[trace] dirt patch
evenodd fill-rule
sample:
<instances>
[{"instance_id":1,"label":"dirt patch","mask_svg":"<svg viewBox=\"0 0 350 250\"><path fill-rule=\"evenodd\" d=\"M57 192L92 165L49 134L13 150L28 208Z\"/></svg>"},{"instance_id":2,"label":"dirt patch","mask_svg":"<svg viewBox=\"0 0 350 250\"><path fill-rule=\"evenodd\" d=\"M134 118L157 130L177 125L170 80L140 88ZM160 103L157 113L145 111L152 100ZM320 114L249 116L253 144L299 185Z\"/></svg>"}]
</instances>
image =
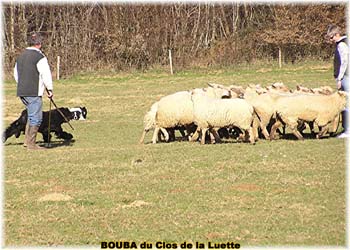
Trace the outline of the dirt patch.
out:
<instances>
[{"instance_id":1,"label":"dirt patch","mask_svg":"<svg viewBox=\"0 0 350 250\"><path fill-rule=\"evenodd\" d=\"M333 66L330 64L326 65L323 65L311 66L310 69L315 70L326 71L332 68Z\"/></svg>"},{"instance_id":2,"label":"dirt patch","mask_svg":"<svg viewBox=\"0 0 350 250\"><path fill-rule=\"evenodd\" d=\"M205 235L206 239L211 240L219 238L224 238L225 236L225 234L216 232L212 232L208 233Z\"/></svg>"},{"instance_id":3,"label":"dirt patch","mask_svg":"<svg viewBox=\"0 0 350 250\"><path fill-rule=\"evenodd\" d=\"M38 201L42 202L47 201L67 201L72 200L72 197L68 195L66 195L59 193L52 193L45 195L39 198Z\"/></svg>"},{"instance_id":4,"label":"dirt patch","mask_svg":"<svg viewBox=\"0 0 350 250\"><path fill-rule=\"evenodd\" d=\"M271 72L273 70L270 68L262 68L258 70L256 70L256 72L261 73Z\"/></svg>"},{"instance_id":5,"label":"dirt patch","mask_svg":"<svg viewBox=\"0 0 350 250\"><path fill-rule=\"evenodd\" d=\"M141 200L137 200L129 204L121 206L124 208L136 208L146 206L148 206L152 204Z\"/></svg>"},{"instance_id":6,"label":"dirt patch","mask_svg":"<svg viewBox=\"0 0 350 250\"><path fill-rule=\"evenodd\" d=\"M247 192L258 191L262 189L257 185L253 184L252 184L237 184L239 185L235 185L231 188L238 191L249 191Z\"/></svg>"}]
</instances>

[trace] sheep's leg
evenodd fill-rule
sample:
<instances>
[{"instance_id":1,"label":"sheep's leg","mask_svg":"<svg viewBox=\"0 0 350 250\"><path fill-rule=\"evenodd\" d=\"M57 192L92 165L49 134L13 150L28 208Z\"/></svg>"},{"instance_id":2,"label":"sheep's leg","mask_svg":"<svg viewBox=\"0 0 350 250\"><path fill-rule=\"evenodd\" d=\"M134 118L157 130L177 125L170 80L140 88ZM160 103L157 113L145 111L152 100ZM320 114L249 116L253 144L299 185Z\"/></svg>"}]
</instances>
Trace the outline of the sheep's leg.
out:
<instances>
[{"instance_id":1,"label":"sheep's leg","mask_svg":"<svg viewBox=\"0 0 350 250\"><path fill-rule=\"evenodd\" d=\"M246 129L246 133L248 133L249 137L249 141L251 144L255 144L255 140L254 136L253 129L251 126L247 131Z\"/></svg>"},{"instance_id":2,"label":"sheep's leg","mask_svg":"<svg viewBox=\"0 0 350 250\"><path fill-rule=\"evenodd\" d=\"M283 127L282 134L285 135L286 133L286 125L283 125Z\"/></svg>"},{"instance_id":3,"label":"sheep's leg","mask_svg":"<svg viewBox=\"0 0 350 250\"><path fill-rule=\"evenodd\" d=\"M221 140L216 130L212 128L209 129L211 141L212 145L213 144L216 142L219 143L221 142Z\"/></svg>"},{"instance_id":4,"label":"sheep's leg","mask_svg":"<svg viewBox=\"0 0 350 250\"><path fill-rule=\"evenodd\" d=\"M251 127L248 129L244 130L244 140L242 141L246 142L255 143L254 136L253 128Z\"/></svg>"},{"instance_id":5,"label":"sheep's leg","mask_svg":"<svg viewBox=\"0 0 350 250\"><path fill-rule=\"evenodd\" d=\"M266 128L266 126L262 126L260 127L262 130L263 135L266 140L270 140L270 136Z\"/></svg>"},{"instance_id":6,"label":"sheep's leg","mask_svg":"<svg viewBox=\"0 0 350 250\"><path fill-rule=\"evenodd\" d=\"M292 132L297 138L298 140L302 140L304 139L302 135L298 130L298 121L296 120L291 119L287 119L286 122L287 125L291 128Z\"/></svg>"},{"instance_id":7,"label":"sheep's leg","mask_svg":"<svg viewBox=\"0 0 350 250\"><path fill-rule=\"evenodd\" d=\"M316 134L314 130L314 122L312 121L310 122L308 122L308 123L310 130L311 134L314 136Z\"/></svg>"},{"instance_id":8,"label":"sheep's leg","mask_svg":"<svg viewBox=\"0 0 350 250\"><path fill-rule=\"evenodd\" d=\"M298 124L297 129L300 133L304 133L302 132L304 131L306 127L305 122L301 121L298 121Z\"/></svg>"},{"instance_id":9,"label":"sheep's leg","mask_svg":"<svg viewBox=\"0 0 350 250\"><path fill-rule=\"evenodd\" d=\"M189 135L189 141L194 142L192 141L196 141L199 137L200 128L198 126L195 132L192 136L191 138Z\"/></svg>"},{"instance_id":10,"label":"sheep's leg","mask_svg":"<svg viewBox=\"0 0 350 250\"><path fill-rule=\"evenodd\" d=\"M338 126L340 118L338 114L333 121L331 123L329 128L330 136L334 136L334 135L337 131Z\"/></svg>"},{"instance_id":11,"label":"sheep's leg","mask_svg":"<svg viewBox=\"0 0 350 250\"><path fill-rule=\"evenodd\" d=\"M213 129L213 134L217 143L221 143L222 141L217 131L218 130Z\"/></svg>"},{"instance_id":12,"label":"sheep's leg","mask_svg":"<svg viewBox=\"0 0 350 250\"><path fill-rule=\"evenodd\" d=\"M163 133L165 141L168 142L169 140L169 135L166 129L162 128L160 128L160 131Z\"/></svg>"},{"instance_id":13,"label":"sheep's leg","mask_svg":"<svg viewBox=\"0 0 350 250\"><path fill-rule=\"evenodd\" d=\"M181 127L180 129L179 127L179 131L182 137L181 141L182 140L185 140L186 136L185 131L185 129Z\"/></svg>"},{"instance_id":14,"label":"sheep's leg","mask_svg":"<svg viewBox=\"0 0 350 250\"><path fill-rule=\"evenodd\" d=\"M274 140L275 137L275 133L278 128L282 125L282 122L278 120L276 120L276 121L273 125L270 132L270 140Z\"/></svg>"},{"instance_id":15,"label":"sheep's leg","mask_svg":"<svg viewBox=\"0 0 350 250\"><path fill-rule=\"evenodd\" d=\"M256 115L253 120L253 124L252 124L254 139L257 140L258 140L259 135L258 130L259 127L261 127L261 123Z\"/></svg>"},{"instance_id":16,"label":"sheep's leg","mask_svg":"<svg viewBox=\"0 0 350 250\"><path fill-rule=\"evenodd\" d=\"M303 140L304 139L300 132L296 129L298 128L294 126L295 127L291 127L292 131L292 133L296 136L298 140Z\"/></svg>"},{"instance_id":17,"label":"sheep's leg","mask_svg":"<svg viewBox=\"0 0 350 250\"><path fill-rule=\"evenodd\" d=\"M157 126L156 126L154 131L152 139L152 143L155 144L157 143L157 139L160 128Z\"/></svg>"},{"instance_id":18,"label":"sheep's leg","mask_svg":"<svg viewBox=\"0 0 350 250\"><path fill-rule=\"evenodd\" d=\"M285 124L289 126L292 131L292 133L296 136L298 140L300 140L304 139L300 132L298 130L298 119L289 118L280 116L280 118L284 123L285 121Z\"/></svg>"},{"instance_id":19,"label":"sheep's leg","mask_svg":"<svg viewBox=\"0 0 350 250\"><path fill-rule=\"evenodd\" d=\"M158 139L156 140L160 142L164 140L162 138L163 134L162 131L159 131L157 137Z\"/></svg>"},{"instance_id":20,"label":"sheep's leg","mask_svg":"<svg viewBox=\"0 0 350 250\"><path fill-rule=\"evenodd\" d=\"M211 144L215 144L215 139L214 135L210 132L211 131L209 128L209 133L210 141Z\"/></svg>"},{"instance_id":21,"label":"sheep's leg","mask_svg":"<svg viewBox=\"0 0 350 250\"><path fill-rule=\"evenodd\" d=\"M190 125L185 125L186 133L187 133L186 135L186 139L190 140L188 139L191 138L191 134L192 135L196 132L197 128L197 126L193 124L188 124Z\"/></svg>"},{"instance_id":22,"label":"sheep's leg","mask_svg":"<svg viewBox=\"0 0 350 250\"><path fill-rule=\"evenodd\" d=\"M148 131L149 130L144 130L139 141L139 144L142 144L144 141L145 136Z\"/></svg>"},{"instance_id":23,"label":"sheep's leg","mask_svg":"<svg viewBox=\"0 0 350 250\"><path fill-rule=\"evenodd\" d=\"M319 139L323 137L324 135L328 130L328 126L326 125L324 126L322 126L320 131L319 132L316 136L317 139Z\"/></svg>"},{"instance_id":24,"label":"sheep's leg","mask_svg":"<svg viewBox=\"0 0 350 250\"><path fill-rule=\"evenodd\" d=\"M191 135L190 126L186 125L185 128L187 134L183 135L182 135L184 140L186 140L186 139L190 141L191 136L190 133Z\"/></svg>"},{"instance_id":25,"label":"sheep's leg","mask_svg":"<svg viewBox=\"0 0 350 250\"><path fill-rule=\"evenodd\" d=\"M267 141L268 140L270 139L270 136L266 128L266 127L268 123L269 122L263 121L260 122L260 127L262 131L263 135Z\"/></svg>"},{"instance_id":26,"label":"sheep's leg","mask_svg":"<svg viewBox=\"0 0 350 250\"><path fill-rule=\"evenodd\" d=\"M208 128L202 128L201 130L202 136L201 140L201 144L204 145L205 143L206 131L207 133Z\"/></svg>"},{"instance_id":27,"label":"sheep's leg","mask_svg":"<svg viewBox=\"0 0 350 250\"><path fill-rule=\"evenodd\" d=\"M239 142L242 142L243 141L244 143L246 134L245 132L242 133L240 133L237 138L236 140Z\"/></svg>"},{"instance_id":28,"label":"sheep's leg","mask_svg":"<svg viewBox=\"0 0 350 250\"><path fill-rule=\"evenodd\" d=\"M247 142L248 142L250 138L250 136L248 130L244 130L244 140L242 141Z\"/></svg>"}]
</instances>

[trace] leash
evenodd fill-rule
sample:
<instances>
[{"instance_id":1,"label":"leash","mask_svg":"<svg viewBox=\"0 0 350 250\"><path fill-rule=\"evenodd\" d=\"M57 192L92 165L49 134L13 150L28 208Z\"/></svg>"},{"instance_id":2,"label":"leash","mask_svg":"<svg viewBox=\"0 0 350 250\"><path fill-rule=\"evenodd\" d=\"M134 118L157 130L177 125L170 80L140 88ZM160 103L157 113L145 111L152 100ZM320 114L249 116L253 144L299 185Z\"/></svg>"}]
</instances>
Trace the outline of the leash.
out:
<instances>
[{"instance_id":1,"label":"leash","mask_svg":"<svg viewBox=\"0 0 350 250\"><path fill-rule=\"evenodd\" d=\"M73 130L74 130L73 126L70 124L68 119L67 118L57 106L53 99L54 98L50 98L50 105L52 101L52 103L55 107L57 110L68 124L72 129ZM46 91L49 92L49 91L46 87Z\"/></svg>"}]
</instances>

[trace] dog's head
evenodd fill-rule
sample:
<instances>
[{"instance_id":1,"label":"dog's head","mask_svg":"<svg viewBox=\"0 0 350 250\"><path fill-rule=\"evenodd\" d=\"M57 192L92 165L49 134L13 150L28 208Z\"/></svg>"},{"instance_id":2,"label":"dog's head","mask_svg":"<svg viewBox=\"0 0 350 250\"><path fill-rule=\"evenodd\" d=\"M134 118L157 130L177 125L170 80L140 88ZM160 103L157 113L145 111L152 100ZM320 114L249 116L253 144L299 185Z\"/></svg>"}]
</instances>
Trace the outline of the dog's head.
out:
<instances>
[{"instance_id":1,"label":"dog's head","mask_svg":"<svg viewBox=\"0 0 350 250\"><path fill-rule=\"evenodd\" d=\"M73 108L70 108L69 110L72 114L72 119L77 120L85 120L87 116L87 109L84 107L77 107Z\"/></svg>"}]
</instances>

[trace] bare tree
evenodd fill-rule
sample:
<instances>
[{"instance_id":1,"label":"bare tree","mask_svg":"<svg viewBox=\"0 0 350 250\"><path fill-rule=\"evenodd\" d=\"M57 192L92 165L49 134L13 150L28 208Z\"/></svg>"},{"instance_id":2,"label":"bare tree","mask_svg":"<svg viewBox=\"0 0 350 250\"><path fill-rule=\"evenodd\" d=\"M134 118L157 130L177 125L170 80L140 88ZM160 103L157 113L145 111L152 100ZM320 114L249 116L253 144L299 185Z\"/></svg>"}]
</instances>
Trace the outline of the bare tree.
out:
<instances>
[{"instance_id":1,"label":"bare tree","mask_svg":"<svg viewBox=\"0 0 350 250\"><path fill-rule=\"evenodd\" d=\"M177 67L186 67L192 65L229 65L242 62L276 57L279 47L286 60L293 60L310 57L329 58L332 51L322 38L328 24L333 23L345 27L345 4L328 4L298 5L294 4L276 5L238 3L226 4L201 3L191 4L182 3L174 4L106 4L102 3L71 5L47 5L24 3L4 4L5 30L5 65L9 70L13 67L16 56L26 45L26 36L33 31L41 31L45 36L44 51L49 58L53 68L56 68L55 61L57 56L61 57L62 65L61 72L64 77L79 71L106 68L111 68L120 70L130 68L145 69L152 65L167 64L168 50L172 50L173 61Z\"/></svg>"}]
</instances>

